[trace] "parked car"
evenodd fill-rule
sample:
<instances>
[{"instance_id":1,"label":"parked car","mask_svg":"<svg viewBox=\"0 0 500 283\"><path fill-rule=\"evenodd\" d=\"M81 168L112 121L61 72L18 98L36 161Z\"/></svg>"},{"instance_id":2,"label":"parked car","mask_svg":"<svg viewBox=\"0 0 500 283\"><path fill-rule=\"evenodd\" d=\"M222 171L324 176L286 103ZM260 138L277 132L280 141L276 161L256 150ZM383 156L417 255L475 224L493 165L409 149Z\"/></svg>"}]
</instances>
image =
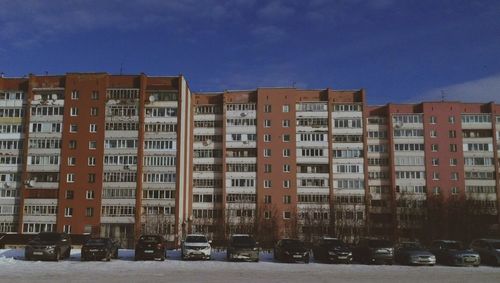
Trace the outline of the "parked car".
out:
<instances>
[{"instance_id":1,"label":"parked car","mask_svg":"<svg viewBox=\"0 0 500 283\"><path fill-rule=\"evenodd\" d=\"M134 260L144 260L149 259L153 260L158 259L164 261L166 257L166 245L163 237L159 235L141 235L136 244L135 249L135 255Z\"/></svg>"},{"instance_id":2,"label":"parked car","mask_svg":"<svg viewBox=\"0 0 500 283\"><path fill-rule=\"evenodd\" d=\"M302 261L305 263L309 263L310 257L310 251L305 246L304 242L297 239L283 239L278 241L274 248L274 259L284 262L293 262Z\"/></svg>"},{"instance_id":3,"label":"parked car","mask_svg":"<svg viewBox=\"0 0 500 283\"><path fill-rule=\"evenodd\" d=\"M355 261L366 264L373 264L371 263L380 264L388 264L392 265L394 261L394 252L393 245L390 241L382 239L372 238L361 238L357 245L353 251L353 256Z\"/></svg>"},{"instance_id":4,"label":"parked car","mask_svg":"<svg viewBox=\"0 0 500 283\"><path fill-rule=\"evenodd\" d=\"M458 241L448 240L437 240L432 243L430 251L436 255L437 263L442 264L458 266L476 266L476 267L480 265L480 256L478 253L471 250L464 249L462 243Z\"/></svg>"},{"instance_id":5,"label":"parked car","mask_svg":"<svg viewBox=\"0 0 500 283\"><path fill-rule=\"evenodd\" d=\"M183 260L192 259L200 259L211 260L211 241L209 241L205 235L195 234L190 234L182 241L181 248L181 255Z\"/></svg>"},{"instance_id":6,"label":"parked car","mask_svg":"<svg viewBox=\"0 0 500 283\"><path fill-rule=\"evenodd\" d=\"M433 254L423 247L417 242L403 242L396 246L394 253L394 259L396 263L407 265L426 265L433 266L436 262L436 258L434 254Z\"/></svg>"},{"instance_id":7,"label":"parked car","mask_svg":"<svg viewBox=\"0 0 500 283\"><path fill-rule=\"evenodd\" d=\"M119 248L117 242L109 238L91 238L86 241L83 245L81 249L81 261L94 260L103 260L110 261L112 257L114 259L118 258L118 250Z\"/></svg>"},{"instance_id":8,"label":"parked car","mask_svg":"<svg viewBox=\"0 0 500 283\"><path fill-rule=\"evenodd\" d=\"M260 250L256 241L250 235L246 234L235 234L230 237L229 243L227 249L227 260L231 261L235 261L239 260L244 261L250 261L259 262L259 256Z\"/></svg>"},{"instance_id":9,"label":"parked car","mask_svg":"<svg viewBox=\"0 0 500 283\"><path fill-rule=\"evenodd\" d=\"M475 252L479 253L482 262L495 266L500 266L500 239L478 239L471 242L471 247Z\"/></svg>"},{"instance_id":10,"label":"parked car","mask_svg":"<svg viewBox=\"0 0 500 283\"><path fill-rule=\"evenodd\" d=\"M351 263L353 259L351 250L348 245L341 240L336 238L332 238L324 237L313 247L313 253L315 260L318 260L339 263Z\"/></svg>"},{"instance_id":11,"label":"parked car","mask_svg":"<svg viewBox=\"0 0 500 283\"><path fill-rule=\"evenodd\" d=\"M48 232L43 232L38 234L35 238L26 245L25 250L25 260L53 260L57 261L61 259L68 258L70 257L71 249L71 241L70 237L66 233Z\"/></svg>"}]
</instances>

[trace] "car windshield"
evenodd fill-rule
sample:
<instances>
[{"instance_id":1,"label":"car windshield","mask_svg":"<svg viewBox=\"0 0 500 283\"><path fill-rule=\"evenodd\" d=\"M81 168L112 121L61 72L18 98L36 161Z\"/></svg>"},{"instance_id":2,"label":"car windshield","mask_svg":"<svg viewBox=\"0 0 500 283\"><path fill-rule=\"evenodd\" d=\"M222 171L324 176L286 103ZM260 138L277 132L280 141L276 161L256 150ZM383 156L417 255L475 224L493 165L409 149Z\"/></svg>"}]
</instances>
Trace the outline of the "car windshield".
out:
<instances>
[{"instance_id":1,"label":"car windshield","mask_svg":"<svg viewBox=\"0 0 500 283\"><path fill-rule=\"evenodd\" d=\"M207 238L204 236L187 236L185 242L196 243L205 243L207 242Z\"/></svg>"},{"instance_id":2,"label":"car windshield","mask_svg":"<svg viewBox=\"0 0 500 283\"><path fill-rule=\"evenodd\" d=\"M37 238L36 236L36 240L45 241L56 241L60 239L60 234L56 233L41 233L43 234L39 234Z\"/></svg>"},{"instance_id":3,"label":"car windshield","mask_svg":"<svg viewBox=\"0 0 500 283\"><path fill-rule=\"evenodd\" d=\"M90 239L85 243L88 244L104 244L106 243L106 239L100 238L96 238L94 239Z\"/></svg>"},{"instance_id":4,"label":"car windshield","mask_svg":"<svg viewBox=\"0 0 500 283\"><path fill-rule=\"evenodd\" d=\"M344 247L346 246L344 242L343 244L343 241L336 239L329 239L327 240L323 240L322 243L324 246L331 247Z\"/></svg>"},{"instance_id":5,"label":"car windshield","mask_svg":"<svg viewBox=\"0 0 500 283\"><path fill-rule=\"evenodd\" d=\"M495 249L500 249L500 241L496 242L491 242L491 246Z\"/></svg>"},{"instance_id":6,"label":"car windshield","mask_svg":"<svg viewBox=\"0 0 500 283\"><path fill-rule=\"evenodd\" d=\"M255 240L251 237L247 236L234 236L232 239L232 244L233 246L244 247L252 247L256 245L256 244Z\"/></svg>"},{"instance_id":7,"label":"car windshield","mask_svg":"<svg viewBox=\"0 0 500 283\"><path fill-rule=\"evenodd\" d=\"M154 236L141 236L139 240L143 242L159 242L162 241L158 238L160 237Z\"/></svg>"},{"instance_id":8,"label":"car windshield","mask_svg":"<svg viewBox=\"0 0 500 283\"><path fill-rule=\"evenodd\" d=\"M413 243L409 242L411 243L404 243L400 244L400 246L402 249L413 250L420 250L424 248L417 243Z\"/></svg>"},{"instance_id":9,"label":"car windshield","mask_svg":"<svg viewBox=\"0 0 500 283\"><path fill-rule=\"evenodd\" d=\"M385 240L369 240L368 245L369 247L374 248L387 248L392 247L392 245L389 241Z\"/></svg>"},{"instance_id":10,"label":"car windshield","mask_svg":"<svg viewBox=\"0 0 500 283\"><path fill-rule=\"evenodd\" d=\"M300 248L304 247L304 245L301 241L292 239L287 239L289 240L283 240L282 243L284 247L293 247Z\"/></svg>"},{"instance_id":11,"label":"car windshield","mask_svg":"<svg viewBox=\"0 0 500 283\"><path fill-rule=\"evenodd\" d=\"M459 242L446 242L445 241L444 246L446 249L455 250L461 249L461 243Z\"/></svg>"}]
</instances>

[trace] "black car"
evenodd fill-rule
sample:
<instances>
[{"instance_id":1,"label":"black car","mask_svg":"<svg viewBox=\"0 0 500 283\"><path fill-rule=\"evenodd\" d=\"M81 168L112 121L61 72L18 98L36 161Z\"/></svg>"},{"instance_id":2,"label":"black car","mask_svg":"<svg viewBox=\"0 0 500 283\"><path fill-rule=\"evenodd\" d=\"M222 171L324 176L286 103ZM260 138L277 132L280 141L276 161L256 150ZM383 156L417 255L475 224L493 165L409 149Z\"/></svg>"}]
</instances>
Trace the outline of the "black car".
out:
<instances>
[{"instance_id":1,"label":"black car","mask_svg":"<svg viewBox=\"0 0 500 283\"><path fill-rule=\"evenodd\" d=\"M144 260L149 259L153 260L158 259L164 261L166 257L166 245L163 237L159 235L142 235L138 240L135 247L135 255L134 260Z\"/></svg>"},{"instance_id":2,"label":"black car","mask_svg":"<svg viewBox=\"0 0 500 283\"><path fill-rule=\"evenodd\" d=\"M388 264L392 265L394 261L393 254L393 245L390 241L382 239L372 238L362 238L358 243L358 245L354 248L353 253L354 260L360 263L369 264L375 263L376 264Z\"/></svg>"},{"instance_id":3,"label":"black car","mask_svg":"<svg viewBox=\"0 0 500 283\"><path fill-rule=\"evenodd\" d=\"M430 251L436 256L437 263L442 264L458 266L476 266L476 267L480 265L480 255L476 252L464 248L461 242L452 240L437 240L432 243Z\"/></svg>"},{"instance_id":4,"label":"black car","mask_svg":"<svg viewBox=\"0 0 500 283\"><path fill-rule=\"evenodd\" d=\"M244 234L237 234L231 236L227 250L227 260L232 261L238 261L236 260L245 261L250 261L259 262L259 250L258 244L250 235Z\"/></svg>"},{"instance_id":5,"label":"black car","mask_svg":"<svg viewBox=\"0 0 500 283\"><path fill-rule=\"evenodd\" d=\"M500 266L500 239L475 239L471 244L471 248L481 256L481 262L495 266Z\"/></svg>"},{"instance_id":6,"label":"black car","mask_svg":"<svg viewBox=\"0 0 500 283\"><path fill-rule=\"evenodd\" d=\"M278 241L274 248L274 259L284 262L296 262L301 261L305 263L309 263L310 257L310 253L303 242L297 239L283 239Z\"/></svg>"},{"instance_id":7,"label":"black car","mask_svg":"<svg viewBox=\"0 0 500 283\"><path fill-rule=\"evenodd\" d=\"M84 243L81 250L81 261L94 260L100 260L104 259L109 262L113 257L114 259L118 258L118 250L119 248L116 242L109 238L91 238Z\"/></svg>"},{"instance_id":8,"label":"black car","mask_svg":"<svg viewBox=\"0 0 500 283\"><path fill-rule=\"evenodd\" d=\"M351 249L343 241L336 238L328 238L324 237L313 247L313 253L315 260L320 261L325 261L337 263L351 263L353 258Z\"/></svg>"},{"instance_id":9,"label":"black car","mask_svg":"<svg viewBox=\"0 0 500 283\"><path fill-rule=\"evenodd\" d=\"M25 250L25 260L52 260L57 261L61 259L68 258L70 257L71 249L71 241L70 237L66 233L48 232L43 232L38 234L35 238L26 245Z\"/></svg>"}]
</instances>

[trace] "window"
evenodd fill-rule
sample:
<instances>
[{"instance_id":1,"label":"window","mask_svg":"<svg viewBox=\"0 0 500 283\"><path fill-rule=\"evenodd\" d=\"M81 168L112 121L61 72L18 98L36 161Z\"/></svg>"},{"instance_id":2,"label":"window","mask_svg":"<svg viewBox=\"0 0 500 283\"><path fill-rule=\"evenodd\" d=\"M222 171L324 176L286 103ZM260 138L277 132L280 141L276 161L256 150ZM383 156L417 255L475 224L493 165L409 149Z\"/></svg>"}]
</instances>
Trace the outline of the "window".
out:
<instances>
[{"instance_id":1,"label":"window","mask_svg":"<svg viewBox=\"0 0 500 283\"><path fill-rule=\"evenodd\" d=\"M72 233L71 232L71 225L64 225L63 228L63 232L67 233L68 234Z\"/></svg>"},{"instance_id":2,"label":"window","mask_svg":"<svg viewBox=\"0 0 500 283\"><path fill-rule=\"evenodd\" d=\"M450 158L450 166L457 166L458 164L458 159L454 158Z\"/></svg>"},{"instance_id":3,"label":"window","mask_svg":"<svg viewBox=\"0 0 500 283\"><path fill-rule=\"evenodd\" d=\"M431 147L431 151L436 152L439 150L438 144L432 144Z\"/></svg>"},{"instance_id":4,"label":"window","mask_svg":"<svg viewBox=\"0 0 500 283\"><path fill-rule=\"evenodd\" d=\"M437 131L436 130L432 130L430 131L430 135L432 138L436 138L437 136Z\"/></svg>"},{"instance_id":5,"label":"window","mask_svg":"<svg viewBox=\"0 0 500 283\"><path fill-rule=\"evenodd\" d=\"M284 195L283 198L283 203L286 204L290 204L291 202L291 196L289 195Z\"/></svg>"},{"instance_id":6,"label":"window","mask_svg":"<svg viewBox=\"0 0 500 283\"><path fill-rule=\"evenodd\" d=\"M76 149L77 145L77 141L75 140L70 140L69 143L69 149Z\"/></svg>"},{"instance_id":7,"label":"window","mask_svg":"<svg viewBox=\"0 0 500 283\"><path fill-rule=\"evenodd\" d=\"M449 138L456 138L456 131L454 130L450 130L449 133Z\"/></svg>"},{"instance_id":8,"label":"window","mask_svg":"<svg viewBox=\"0 0 500 283\"><path fill-rule=\"evenodd\" d=\"M441 191L440 187L434 187L433 190L433 194L436 195L440 195L440 191Z\"/></svg>"},{"instance_id":9,"label":"window","mask_svg":"<svg viewBox=\"0 0 500 283\"><path fill-rule=\"evenodd\" d=\"M75 124L70 124L70 133L76 133L78 129L78 126Z\"/></svg>"},{"instance_id":10,"label":"window","mask_svg":"<svg viewBox=\"0 0 500 283\"><path fill-rule=\"evenodd\" d=\"M286 105L283 105L282 108L282 112L287 113L290 111L290 107L287 103Z\"/></svg>"},{"instance_id":11,"label":"window","mask_svg":"<svg viewBox=\"0 0 500 283\"><path fill-rule=\"evenodd\" d=\"M283 172L287 172L286 173L290 172L290 165L288 164L284 164L283 167Z\"/></svg>"},{"instance_id":12,"label":"window","mask_svg":"<svg viewBox=\"0 0 500 283\"><path fill-rule=\"evenodd\" d=\"M264 214L265 219L271 219L271 212L269 211L265 211Z\"/></svg>"},{"instance_id":13,"label":"window","mask_svg":"<svg viewBox=\"0 0 500 283\"><path fill-rule=\"evenodd\" d=\"M89 132L93 133L97 132L97 125L95 124L90 124L89 127Z\"/></svg>"},{"instance_id":14,"label":"window","mask_svg":"<svg viewBox=\"0 0 500 283\"><path fill-rule=\"evenodd\" d=\"M87 190L86 193L86 199L93 199L95 198L95 194L94 190Z\"/></svg>"},{"instance_id":15,"label":"window","mask_svg":"<svg viewBox=\"0 0 500 283\"><path fill-rule=\"evenodd\" d=\"M273 201L272 200L271 195L265 195L264 198L264 203L269 204Z\"/></svg>"},{"instance_id":16,"label":"window","mask_svg":"<svg viewBox=\"0 0 500 283\"><path fill-rule=\"evenodd\" d=\"M265 134L264 137L264 142L271 142L271 135L269 134Z\"/></svg>"},{"instance_id":17,"label":"window","mask_svg":"<svg viewBox=\"0 0 500 283\"><path fill-rule=\"evenodd\" d=\"M68 157L68 166L75 166L76 164L76 157Z\"/></svg>"},{"instance_id":18,"label":"window","mask_svg":"<svg viewBox=\"0 0 500 283\"><path fill-rule=\"evenodd\" d=\"M264 106L264 112L266 113L270 113L272 108L271 105L267 104L265 105Z\"/></svg>"},{"instance_id":19,"label":"window","mask_svg":"<svg viewBox=\"0 0 500 283\"><path fill-rule=\"evenodd\" d=\"M431 116L430 119L430 123L432 124L436 124L437 122L437 118L435 116Z\"/></svg>"},{"instance_id":20,"label":"window","mask_svg":"<svg viewBox=\"0 0 500 283\"><path fill-rule=\"evenodd\" d=\"M434 166L438 166L439 164L439 158L432 158L432 165Z\"/></svg>"},{"instance_id":21,"label":"window","mask_svg":"<svg viewBox=\"0 0 500 283\"><path fill-rule=\"evenodd\" d=\"M282 120L282 125L285 129L286 128L290 127L290 120Z\"/></svg>"},{"instance_id":22,"label":"window","mask_svg":"<svg viewBox=\"0 0 500 283\"><path fill-rule=\"evenodd\" d=\"M271 180L264 180L264 188L271 188L272 184Z\"/></svg>"},{"instance_id":23,"label":"window","mask_svg":"<svg viewBox=\"0 0 500 283\"><path fill-rule=\"evenodd\" d=\"M439 180L440 179L440 175L439 172L433 172L432 175L433 180Z\"/></svg>"},{"instance_id":24,"label":"window","mask_svg":"<svg viewBox=\"0 0 500 283\"><path fill-rule=\"evenodd\" d=\"M272 171L272 165L270 164L265 164L264 169L265 173L271 173Z\"/></svg>"},{"instance_id":25,"label":"window","mask_svg":"<svg viewBox=\"0 0 500 283\"><path fill-rule=\"evenodd\" d=\"M458 172L452 172L451 175L451 180L458 180L459 177Z\"/></svg>"},{"instance_id":26,"label":"window","mask_svg":"<svg viewBox=\"0 0 500 283\"><path fill-rule=\"evenodd\" d=\"M96 164L96 158L91 156L92 157L88 157L88 165L91 166L95 166Z\"/></svg>"},{"instance_id":27,"label":"window","mask_svg":"<svg viewBox=\"0 0 500 283\"><path fill-rule=\"evenodd\" d=\"M75 182L75 174L73 173L68 173L67 176L67 181L68 183L72 183Z\"/></svg>"},{"instance_id":28,"label":"window","mask_svg":"<svg viewBox=\"0 0 500 283\"><path fill-rule=\"evenodd\" d=\"M283 149L283 157L290 157L290 149Z\"/></svg>"},{"instance_id":29,"label":"window","mask_svg":"<svg viewBox=\"0 0 500 283\"><path fill-rule=\"evenodd\" d=\"M92 107L90 110L90 116L98 116L98 108L96 107Z\"/></svg>"},{"instance_id":30,"label":"window","mask_svg":"<svg viewBox=\"0 0 500 283\"><path fill-rule=\"evenodd\" d=\"M448 121L450 124L454 124L455 122L455 117L454 116L450 116L448 117Z\"/></svg>"},{"instance_id":31,"label":"window","mask_svg":"<svg viewBox=\"0 0 500 283\"><path fill-rule=\"evenodd\" d=\"M72 217L73 213L73 208L69 207L66 207L64 211L65 211L65 212L64 216L67 217Z\"/></svg>"},{"instance_id":32,"label":"window","mask_svg":"<svg viewBox=\"0 0 500 283\"><path fill-rule=\"evenodd\" d=\"M88 176L88 183L95 183L96 179L96 174L94 173L89 173Z\"/></svg>"},{"instance_id":33,"label":"window","mask_svg":"<svg viewBox=\"0 0 500 283\"><path fill-rule=\"evenodd\" d=\"M264 149L264 157L270 157L271 155L271 149Z\"/></svg>"},{"instance_id":34,"label":"window","mask_svg":"<svg viewBox=\"0 0 500 283\"><path fill-rule=\"evenodd\" d=\"M292 212L286 211L284 212L283 213L283 219L290 219L291 217L291 213Z\"/></svg>"},{"instance_id":35,"label":"window","mask_svg":"<svg viewBox=\"0 0 500 283\"><path fill-rule=\"evenodd\" d=\"M73 90L71 94L71 99L74 100L78 100L79 98L79 91L75 90Z\"/></svg>"},{"instance_id":36,"label":"window","mask_svg":"<svg viewBox=\"0 0 500 283\"><path fill-rule=\"evenodd\" d=\"M451 194L453 195L457 195L458 193L458 188L456 187L452 187L451 190Z\"/></svg>"},{"instance_id":37,"label":"window","mask_svg":"<svg viewBox=\"0 0 500 283\"><path fill-rule=\"evenodd\" d=\"M91 96L91 100L99 100L99 92L97 91L92 91Z\"/></svg>"},{"instance_id":38,"label":"window","mask_svg":"<svg viewBox=\"0 0 500 283\"><path fill-rule=\"evenodd\" d=\"M271 127L271 120L264 120L264 127L268 128Z\"/></svg>"},{"instance_id":39,"label":"window","mask_svg":"<svg viewBox=\"0 0 500 283\"><path fill-rule=\"evenodd\" d=\"M76 107L71 107L70 110L70 116L78 116L78 108Z\"/></svg>"},{"instance_id":40,"label":"window","mask_svg":"<svg viewBox=\"0 0 500 283\"><path fill-rule=\"evenodd\" d=\"M87 207L86 210L85 216L88 217L92 217L94 214L94 208L90 207Z\"/></svg>"},{"instance_id":41,"label":"window","mask_svg":"<svg viewBox=\"0 0 500 283\"><path fill-rule=\"evenodd\" d=\"M74 191L72 190L67 190L65 194L65 198L68 199L74 199Z\"/></svg>"},{"instance_id":42,"label":"window","mask_svg":"<svg viewBox=\"0 0 500 283\"><path fill-rule=\"evenodd\" d=\"M283 142L290 142L290 135L288 134L284 134L282 138Z\"/></svg>"},{"instance_id":43,"label":"window","mask_svg":"<svg viewBox=\"0 0 500 283\"><path fill-rule=\"evenodd\" d=\"M457 145L455 144L450 144L449 146L450 152L457 152Z\"/></svg>"},{"instance_id":44,"label":"window","mask_svg":"<svg viewBox=\"0 0 500 283\"><path fill-rule=\"evenodd\" d=\"M283 188L290 188L290 180L284 180L283 183Z\"/></svg>"},{"instance_id":45,"label":"window","mask_svg":"<svg viewBox=\"0 0 500 283\"><path fill-rule=\"evenodd\" d=\"M97 147L97 141L89 141L89 149L96 149Z\"/></svg>"}]
</instances>

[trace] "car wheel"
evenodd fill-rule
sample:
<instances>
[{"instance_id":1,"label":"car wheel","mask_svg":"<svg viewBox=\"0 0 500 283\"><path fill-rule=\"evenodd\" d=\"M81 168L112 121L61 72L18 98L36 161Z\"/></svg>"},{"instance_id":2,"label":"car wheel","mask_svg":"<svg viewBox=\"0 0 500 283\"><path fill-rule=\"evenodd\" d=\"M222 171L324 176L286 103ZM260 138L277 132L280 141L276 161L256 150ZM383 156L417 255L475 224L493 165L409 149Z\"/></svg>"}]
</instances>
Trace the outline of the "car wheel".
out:
<instances>
[{"instance_id":1,"label":"car wheel","mask_svg":"<svg viewBox=\"0 0 500 283\"><path fill-rule=\"evenodd\" d=\"M479 264L475 264L474 267L479 267Z\"/></svg>"},{"instance_id":2,"label":"car wheel","mask_svg":"<svg viewBox=\"0 0 500 283\"><path fill-rule=\"evenodd\" d=\"M25 255L25 260L27 261L31 261L32 260L30 256L29 255Z\"/></svg>"},{"instance_id":3,"label":"car wheel","mask_svg":"<svg viewBox=\"0 0 500 283\"><path fill-rule=\"evenodd\" d=\"M59 261L61 258L60 252L58 249L55 253L55 261Z\"/></svg>"},{"instance_id":4,"label":"car wheel","mask_svg":"<svg viewBox=\"0 0 500 283\"><path fill-rule=\"evenodd\" d=\"M111 252L107 254L105 258L105 260L109 262L110 261L112 256L111 253Z\"/></svg>"},{"instance_id":5,"label":"car wheel","mask_svg":"<svg viewBox=\"0 0 500 283\"><path fill-rule=\"evenodd\" d=\"M309 258L308 258L304 260L304 263L308 264L309 262Z\"/></svg>"},{"instance_id":6,"label":"car wheel","mask_svg":"<svg viewBox=\"0 0 500 283\"><path fill-rule=\"evenodd\" d=\"M134 256L134 261L139 261L140 258L138 256Z\"/></svg>"}]
</instances>

